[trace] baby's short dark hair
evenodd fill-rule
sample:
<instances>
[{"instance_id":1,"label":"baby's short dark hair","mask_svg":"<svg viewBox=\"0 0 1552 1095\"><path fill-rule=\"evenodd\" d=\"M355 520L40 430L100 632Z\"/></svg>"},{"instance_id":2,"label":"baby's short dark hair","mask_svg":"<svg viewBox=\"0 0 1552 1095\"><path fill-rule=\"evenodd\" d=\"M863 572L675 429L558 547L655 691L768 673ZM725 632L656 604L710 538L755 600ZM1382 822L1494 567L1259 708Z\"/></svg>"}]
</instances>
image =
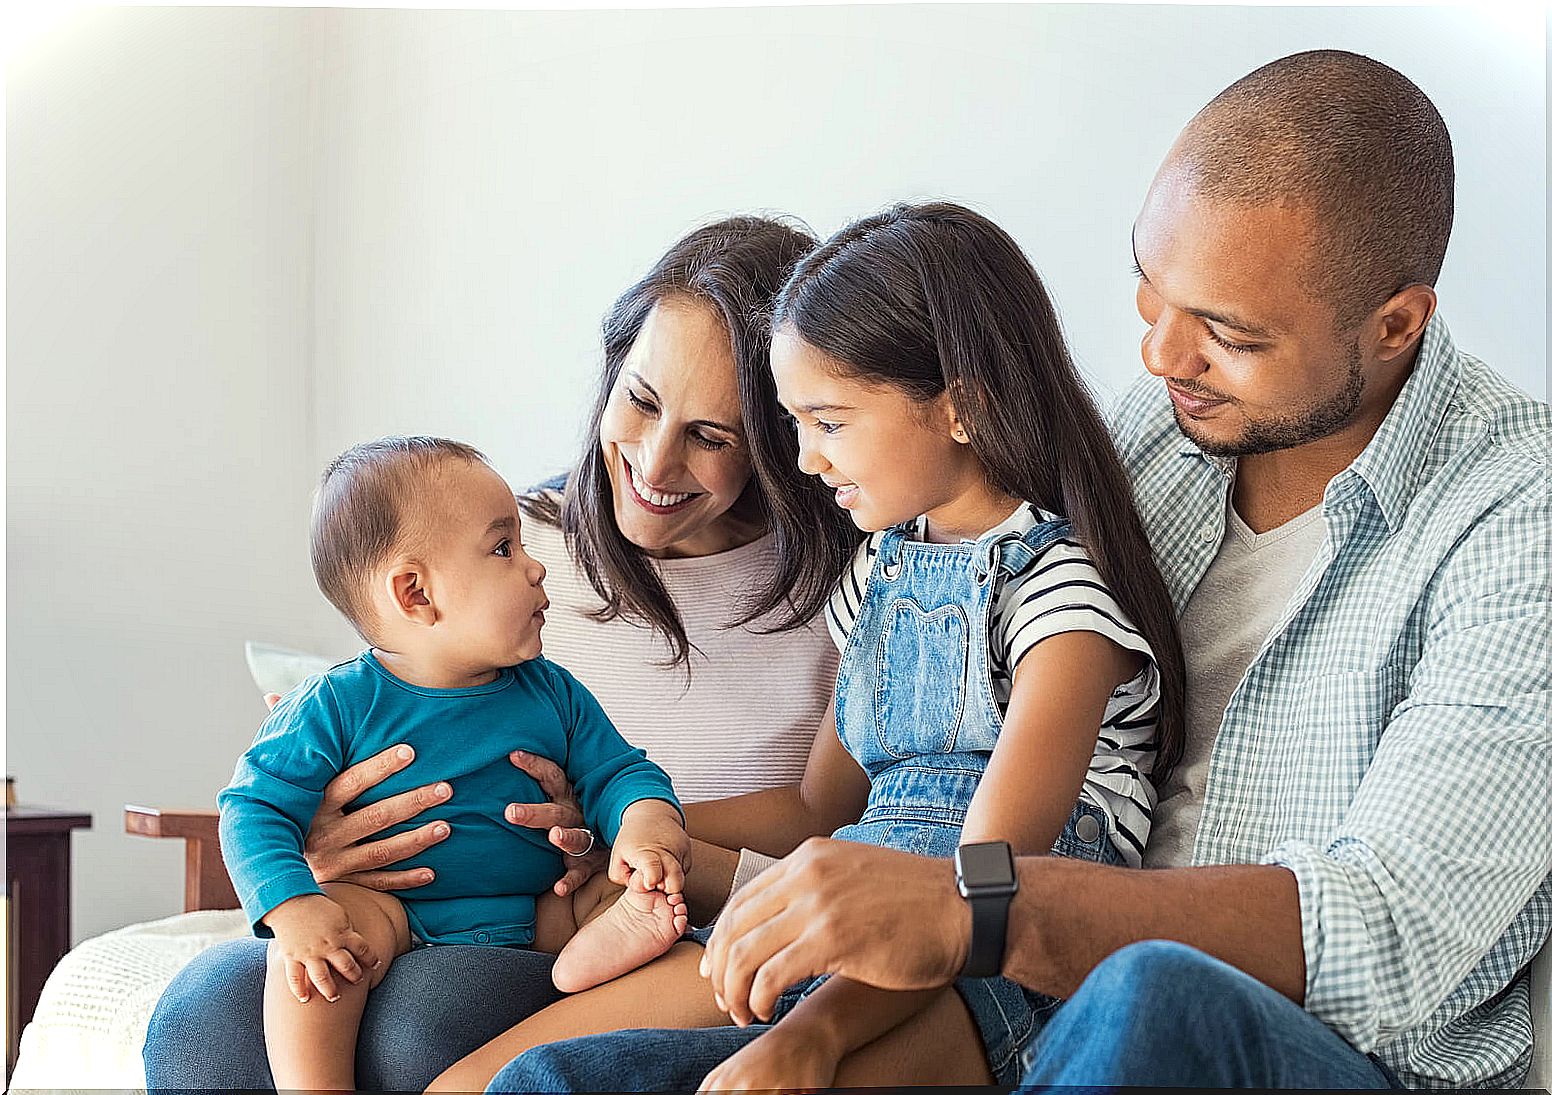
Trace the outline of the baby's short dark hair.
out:
<instances>
[{"instance_id":1,"label":"baby's short dark hair","mask_svg":"<svg viewBox=\"0 0 1552 1095\"><path fill-rule=\"evenodd\" d=\"M412 530L425 528L413 510L425 505L424 494L414 489L414 481L451 459L489 463L481 451L461 442L426 436L390 436L354 446L332 460L324 470L315 497L311 522L311 562L320 590L369 643L375 620L371 607L370 586L375 571L392 553L405 547Z\"/></svg>"}]
</instances>

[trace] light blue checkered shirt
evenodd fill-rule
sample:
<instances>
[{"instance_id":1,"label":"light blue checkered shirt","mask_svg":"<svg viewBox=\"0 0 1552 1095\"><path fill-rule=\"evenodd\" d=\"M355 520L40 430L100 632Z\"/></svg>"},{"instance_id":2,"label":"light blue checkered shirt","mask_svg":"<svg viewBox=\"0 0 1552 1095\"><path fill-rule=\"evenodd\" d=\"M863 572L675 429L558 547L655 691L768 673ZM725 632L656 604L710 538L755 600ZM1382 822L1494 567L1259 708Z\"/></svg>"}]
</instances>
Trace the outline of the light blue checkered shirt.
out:
<instances>
[{"instance_id":1,"label":"light blue checkered shirt","mask_svg":"<svg viewBox=\"0 0 1552 1095\"><path fill-rule=\"evenodd\" d=\"M1528 984L1521 972L1552 929L1552 742L1549 678L1549 411L1457 348L1438 317L1426 330L1412 375L1366 450L1324 490L1327 539L1229 701L1213 751L1193 858L1195 864L1265 863L1287 866L1298 878L1306 969L1305 1006L1362 1052L1374 1052L1410 1086L1517 1086L1524 1078L1531 1050ZM1178 613L1219 549L1234 462L1205 455L1178 431L1162 381L1147 377L1125 394L1114 414L1116 437Z\"/></svg>"}]
</instances>

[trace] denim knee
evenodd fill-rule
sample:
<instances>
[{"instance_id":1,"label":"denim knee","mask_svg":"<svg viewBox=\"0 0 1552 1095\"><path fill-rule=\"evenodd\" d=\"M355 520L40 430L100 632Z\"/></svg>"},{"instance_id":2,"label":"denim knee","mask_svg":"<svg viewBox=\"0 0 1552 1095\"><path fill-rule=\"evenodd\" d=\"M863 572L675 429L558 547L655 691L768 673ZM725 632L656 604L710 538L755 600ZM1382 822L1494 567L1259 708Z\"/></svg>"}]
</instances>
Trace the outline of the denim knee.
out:
<instances>
[{"instance_id":1,"label":"denim knee","mask_svg":"<svg viewBox=\"0 0 1552 1095\"><path fill-rule=\"evenodd\" d=\"M1242 974L1199 950L1181 943L1161 940L1147 940L1125 946L1098 963L1065 1006L1105 1012L1111 1024L1121 1019L1146 1018L1146 1023L1138 1026L1156 1038L1163 1027L1189 1026L1197 1020L1200 1008L1216 999L1224 1003L1233 990L1224 981L1243 978Z\"/></svg>"},{"instance_id":2,"label":"denim knee","mask_svg":"<svg viewBox=\"0 0 1552 1095\"><path fill-rule=\"evenodd\" d=\"M628 1090L672 1090L678 1077L660 1074L653 1066L653 1053L647 1052L644 1060L632 1054L632 1048L651 1047L655 1031L634 1030L612 1032L563 1040L534 1047L524 1052L501 1069L486 1088L487 1093L571 1093ZM670 1032L671 1039L680 1032Z\"/></svg>"},{"instance_id":3,"label":"denim knee","mask_svg":"<svg viewBox=\"0 0 1552 1095\"><path fill-rule=\"evenodd\" d=\"M487 1088L488 1092L539 1092L558 1093L631 1090L636 1091L679 1092L695 1090L711 1069L768 1029L769 1025L757 1024L742 1028L732 1026L692 1029L629 1029L565 1040L530 1049L502 1068Z\"/></svg>"},{"instance_id":4,"label":"denim knee","mask_svg":"<svg viewBox=\"0 0 1552 1095\"><path fill-rule=\"evenodd\" d=\"M172 979L152 1013L142 1051L148 1090L273 1090L263 1036L262 1013L266 942L249 938L219 943L196 956Z\"/></svg>"},{"instance_id":5,"label":"denim knee","mask_svg":"<svg viewBox=\"0 0 1552 1095\"><path fill-rule=\"evenodd\" d=\"M1080 991L1109 994L1118 991L1129 996L1151 997L1160 992L1167 993L1187 981L1196 986L1202 976L1213 976L1215 966L1230 974L1236 971L1201 951L1182 943L1163 940L1146 940L1122 947L1100 962L1080 986Z\"/></svg>"},{"instance_id":6,"label":"denim knee","mask_svg":"<svg viewBox=\"0 0 1552 1095\"><path fill-rule=\"evenodd\" d=\"M524 1092L557 1092L583 1090L603 1090L586 1077L579 1087L570 1075L574 1070L566 1067L569 1059L565 1053L556 1054L551 1045L541 1045L524 1052L497 1072L485 1090L489 1093Z\"/></svg>"},{"instance_id":7,"label":"denim knee","mask_svg":"<svg viewBox=\"0 0 1552 1095\"><path fill-rule=\"evenodd\" d=\"M1032 1086L1108 1086L1386 1088L1389 1081L1378 1067L1296 1003L1239 970L1190 946L1167 941L1146 941L1121 948L1096 966L1068 1001L1060 1007L1024 1060L1024 1082Z\"/></svg>"}]
</instances>

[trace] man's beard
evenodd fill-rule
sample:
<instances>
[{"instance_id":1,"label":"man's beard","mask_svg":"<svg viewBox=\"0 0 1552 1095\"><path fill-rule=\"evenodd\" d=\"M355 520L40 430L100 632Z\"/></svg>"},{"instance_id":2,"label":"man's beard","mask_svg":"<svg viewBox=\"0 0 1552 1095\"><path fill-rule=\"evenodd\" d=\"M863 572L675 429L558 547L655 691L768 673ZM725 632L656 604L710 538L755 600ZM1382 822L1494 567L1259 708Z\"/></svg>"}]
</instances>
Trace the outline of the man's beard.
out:
<instances>
[{"instance_id":1,"label":"man's beard","mask_svg":"<svg viewBox=\"0 0 1552 1095\"><path fill-rule=\"evenodd\" d=\"M1347 360L1348 369L1343 386L1327 400L1286 418L1250 421L1239 438L1223 441L1197 435L1192 423L1175 407L1174 414L1178 429L1204 452L1214 456L1235 457L1261 454L1295 447L1327 437L1351 423L1356 415L1364 390L1359 347L1354 341Z\"/></svg>"}]
</instances>

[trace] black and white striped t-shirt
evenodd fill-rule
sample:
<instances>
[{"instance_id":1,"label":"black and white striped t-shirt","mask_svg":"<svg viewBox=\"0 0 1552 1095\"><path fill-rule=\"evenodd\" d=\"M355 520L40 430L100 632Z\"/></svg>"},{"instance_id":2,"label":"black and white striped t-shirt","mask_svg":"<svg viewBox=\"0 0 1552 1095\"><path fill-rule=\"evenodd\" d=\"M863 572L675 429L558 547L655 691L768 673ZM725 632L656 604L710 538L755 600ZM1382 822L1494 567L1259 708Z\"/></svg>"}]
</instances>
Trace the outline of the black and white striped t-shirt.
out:
<instances>
[{"instance_id":1,"label":"black and white striped t-shirt","mask_svg":"<svg viewBox=\"0 0 1552 1095\"><path fill-rule=\"evenodd\" d=\"M1082 630L1097 632L1124 648L1144 655L1149 661L1138 675L1115 690L1108 702L1080 797L1105 811L1117 836L1117 846L1129 866L1140 866L1156 795L1150 781L1159 698L1159 679L1151 648L1110 594L1082 546L1069 537L1050 543L1020 576L995 588L990 623L991 685L1000 710L1004 713L1011 696L1012 675L1023 656L1041 640L1059 633ZM828 603L826 617L833 640L842 651L855 621L884 532L874 532L858 549L852 565ZM987 535L1027 531L1041 519L1027 502ZM924 534L923 521L919 519L916 536Z\"/></svg>"}]
</instances>

